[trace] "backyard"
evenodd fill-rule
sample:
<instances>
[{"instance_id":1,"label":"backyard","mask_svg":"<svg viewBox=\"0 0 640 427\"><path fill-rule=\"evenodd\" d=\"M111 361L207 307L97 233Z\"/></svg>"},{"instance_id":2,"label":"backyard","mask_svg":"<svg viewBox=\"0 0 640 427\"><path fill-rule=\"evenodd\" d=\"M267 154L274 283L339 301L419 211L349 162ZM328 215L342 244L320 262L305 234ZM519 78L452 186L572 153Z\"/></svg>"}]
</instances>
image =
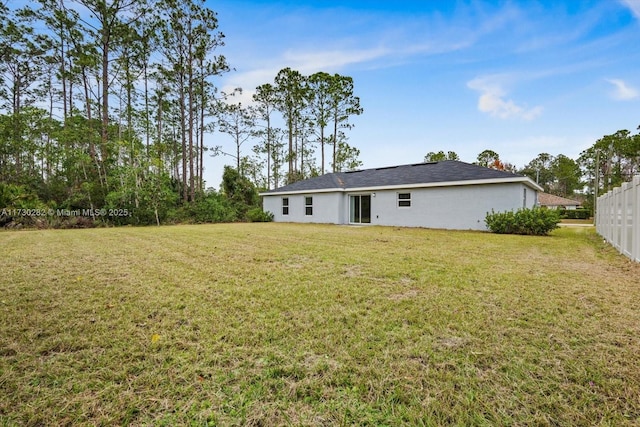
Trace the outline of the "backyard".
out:
<instances>
[{"instance_id":1,"label":"backyard","mask_svg":"<svg viewBox=\"0 0 640 427\"><path fill-rule=\"evenodd\" d=\"M360 227L267 223L0 232L0 425L485 425L639 425L640 416L640 267L604 244L590 227L562 228L545 237L385 227Z\"/></svg>"}]
</instances>

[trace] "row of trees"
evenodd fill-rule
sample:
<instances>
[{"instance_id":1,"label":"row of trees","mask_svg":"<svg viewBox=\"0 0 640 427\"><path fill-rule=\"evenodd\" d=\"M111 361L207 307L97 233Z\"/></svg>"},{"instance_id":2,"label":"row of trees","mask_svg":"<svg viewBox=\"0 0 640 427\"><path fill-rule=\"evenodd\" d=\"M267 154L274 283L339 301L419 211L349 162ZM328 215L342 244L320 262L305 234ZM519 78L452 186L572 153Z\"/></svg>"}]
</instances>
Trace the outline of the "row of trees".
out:
<instances>
[{"instance_id":1,"label":"row of trees","mask_svg":"<svg viewBox=\"0 0 640 427\"><path fill-rule=\"evenodd\" d=\"M203 1L145 0L40 0L35 5L12 10L2 3L0 13L0 113L0 181L25 187L37 192L41 199L71 206L101 207L109 203L130 202L137 208L145 193L162 195L167 191L177 191L183 202L193 201L203 188L202 173L205 151L204 136L211 126L212 104L216 97L215 78L230 69L226 61L217 51L223 44L223 34L219 32L216 14L205 6Z\"/></svg>"},{"instance_id":2,"label":"row of trees","mask_svg":"<svg viewBox=\"0 0 640 427\"><path fill-rule=\"evenodd\" d=\"M318 73L308 77L285 67L272 82L258 87L251 106L234 103L235 98L218 90L216 80L231 69L221 51L226 37L218 30L217 15L200 0L40 0L24 7L12 9L11 4L0 0L0 182L15 204L28 199L50 207L67 209L115 207L141 213L150 205L154 213L131 220L143 223L161 221L164 213L208 197L202 177L205 156L226 154L225 150L209 142L216 131L231 135L236 145L236 169L240 178L250 178L257 186L269 188L325 172L327 162L334 171L359 166L357 149L348 145L345 131L351 127L349 118L362 112L351 77ZM320 152L319 164L313 155L317 148ZM254 145L248 154L243 146Z\"/></svg>"},{"instance_id":3,"label":"row of trees","mask_svg":"<svg viewBox=\"0 0 640 427\"><path fill-rule=\"evenodd\" d=\"M321 72L306 76L290 68L284 68L276 76L273 83L268 83L258 86L253 97L253 104L247 106L229 101L220 105L220 131L229 135L235 144L235 153L226 153L217 145L216 151L234 158L241 174L250 176L259 187L271 189L287 183L323 174L328 171L326 167L328 157L332 172L355 169L362 164L358 159L360 151L348 144L345 130L353 128L349 117L363 113L359 98L354 93L354 83L351 77ZM251 140L257 142L252 149L253 154L243 154L242 145ZM318 148L320 152L319 164L315 156Z\"/></svg>"},{"instance_id":4,"label":"row of trees","mask_svg":"<svg viewBox=\"0 0 640 427\"><path fill-rule=\"evenodd\" d=\"M584 203L588 206L592 203L594 195L602 194L621 184L632 180L633 176L640 173L640 133L634 134L627 130L619 130L613 134L604 136L596 141L592 146L582 152L576 160L562 154L554 155L547 153L541 153L522 168L517 168L512 164L501 159L498 153L492 150L485 150L478 155L474 163L486 167L518 173L527 176L540 185L545 192L563 197L579 197L584 199ZM459 160L459 156L454 152L428 152L424 161Z\"/></svg>"}]
</instances>

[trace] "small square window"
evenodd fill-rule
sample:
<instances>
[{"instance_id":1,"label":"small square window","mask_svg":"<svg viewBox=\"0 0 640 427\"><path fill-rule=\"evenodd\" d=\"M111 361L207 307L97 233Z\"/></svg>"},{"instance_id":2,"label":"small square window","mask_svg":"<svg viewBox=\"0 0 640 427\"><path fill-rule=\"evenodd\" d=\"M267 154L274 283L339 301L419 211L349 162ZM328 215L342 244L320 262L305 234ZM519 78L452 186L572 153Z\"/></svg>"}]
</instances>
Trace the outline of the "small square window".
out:
<instances>
[{"instance_id":1,"label":"small square window","mask_svg":"<svg viewBox=\"0 0 640 427\"><path fill-rule=\"evenodd\" d=\"M288 215L289 213L289 199L285 197L286 198L282 198L282 215Z\"/></svg>"},{"instance_id":2,"label":"small square window","mask_svg":"<svg viewBox=\"0 0 640 427\"><path fill-rule=\"evenodd\" d=\"M310 216L314 215L313 214L313 198L309 196L307 197L305 197L305 215Z\"/></svg>"},{"instance_id":3,"label":"small square window","mask_svg":"<svg viewBox=\"0 0 640 427\"><path fill-rule=\"evenodd\" d=\"M411 193L398 193L398 207L410 207L411 205Z\"/></svg>"}]
</instances>

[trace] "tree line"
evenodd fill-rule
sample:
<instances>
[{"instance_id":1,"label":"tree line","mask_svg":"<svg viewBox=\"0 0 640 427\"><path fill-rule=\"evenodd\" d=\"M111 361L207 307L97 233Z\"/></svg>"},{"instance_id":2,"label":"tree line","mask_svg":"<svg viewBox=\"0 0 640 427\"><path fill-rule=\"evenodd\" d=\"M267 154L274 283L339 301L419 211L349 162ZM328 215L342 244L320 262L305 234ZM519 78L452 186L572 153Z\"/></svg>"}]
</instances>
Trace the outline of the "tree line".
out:
<instances>
[{"instance_id":1,"label":"tree line","mask_svg":"<svg viewBox=\"0 0 640 427\"><path fill-rule=\"evenodd\" d=\"M273 82L256 87L252 105L243 105L216 87L217 79L232 69L221 52L226 38L219 30L217 14L201 0L41 0L17 9L0 0L0 204L0 208L25 205L72 209L126 208L135 215L127 221L144 224L189 218L198 203L224 203L234 197L207 188L203 178L205 156L229 154L236 159L236 174L226 170L222 181L232 176L239 184L270 188L326 172L328 163L333 171L357 167L359 151L348 144L345 131L351 128L349 117L363 113L351 77L320 72L307 77L287 67L278 73ZM229 134L237 146L232 154L208 142L214 132Z\"/></svg>"},{"instance_id":2,"label":"tree line","mask_svg":"<svg viewBox=\"0 0 640 427\"><path fill-rule=\"evenodd\" d=\"M359 98L354 93L354 83L351 77L321 72L306 76L290 68L283 68L275 77L273 82L258 86L252 98L253 104L247 106L232 101L234 93L225 103L220 103L219 125L220 131L229 135L235 144L235 153L224 153L219 145L213 150L235 158L237 170L242 174L250 177L259 187L269 189L325 173L356 169L363 164L359 159L360 150L348 144L345 130L351 129L350 116L363 114ZM245 142L250 140L259 141L252 149L252 154L243 155L241 149ZM315 159L319 149L320 160ZM279 128L276 123L284 123Z\"/></svg>"},{"instance_id":3,"label":"tree line","mask_svg":"<svg viewBox=\"0 0 640 427\"><path fill-rule=\"evenodd\" d=\"M541 186L545 192L563 197L580 199L585 207L592 208L594 197L605 193L625 182L631 181L635 175L640 174L640 132L635 134L627 130L620 130L612 134L603 136L590 147L582 152L576 160L562 154L554 155L547 153L541 153L521 168L501 159L498 153L489 149L482 151L473 163L491 168L525 175ZM425 161L459 160L459 156L454 152L432 152L425 154Z\"/></svg>"}]
</instances>

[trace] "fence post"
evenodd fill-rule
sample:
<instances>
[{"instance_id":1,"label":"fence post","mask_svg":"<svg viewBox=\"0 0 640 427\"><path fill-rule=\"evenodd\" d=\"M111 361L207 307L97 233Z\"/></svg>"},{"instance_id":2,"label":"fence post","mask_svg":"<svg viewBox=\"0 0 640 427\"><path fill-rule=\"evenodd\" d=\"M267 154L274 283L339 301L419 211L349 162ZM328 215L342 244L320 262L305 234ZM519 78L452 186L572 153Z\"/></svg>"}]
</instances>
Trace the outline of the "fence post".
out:
<instances>
[{"instance_id":1,"label":"fence post","mask_svg":"<svg viewBox=\"0 0 640 427\"><path fill-rule=\"evenodd\" d=\"M608 223L608 233L607 237L610 244L614 245L615 231L615 197L612 190L607 195L609 212Z\"/></svg>"},{"instance_id":2,"label":"fence post","mask_svg":"<svg viewBox=\"0 0 640 427\"><path fill-rule=\"evenodd\" d=\"M618 251L622 252L621 241L622 219L622 188L617 186L614 190L615 206L615 236L616 246Z\"/></svg>"},{"instance_id":3,"label":"fence post","mask_svg":"<svg viewBox=\"0 0 640 427\"><path fill-rule=\"evenodd\" d=\"M640 262L640 175L633 177L633 185L631 191L633 203L633 227L632 238L633 240L631 254L631 259Z\"/></svg>"},{"instance_id":4,"label":"fence post","mask_svg":"<svg viewBox=\"0 0 640 427\"><path fill-rule=\"evenodd\" d=\"M640 262L640 175L634 177L632 181L624 184L598 197L596 201L596 213L595 220L597 233L620 252L634 261Z\"/></svg>"},{"instance_id":5,"label":"fence post","mask_svg":"<svg viewBox=\"0 0 640 427\"><path fill-rule=\"evenodd\" d=\"M633 259L633 182L625 182L622 186L622 193L621 197L622 201L622 221L620 246L623 254L632 259Z\"/></svg>"}]
</instances>

